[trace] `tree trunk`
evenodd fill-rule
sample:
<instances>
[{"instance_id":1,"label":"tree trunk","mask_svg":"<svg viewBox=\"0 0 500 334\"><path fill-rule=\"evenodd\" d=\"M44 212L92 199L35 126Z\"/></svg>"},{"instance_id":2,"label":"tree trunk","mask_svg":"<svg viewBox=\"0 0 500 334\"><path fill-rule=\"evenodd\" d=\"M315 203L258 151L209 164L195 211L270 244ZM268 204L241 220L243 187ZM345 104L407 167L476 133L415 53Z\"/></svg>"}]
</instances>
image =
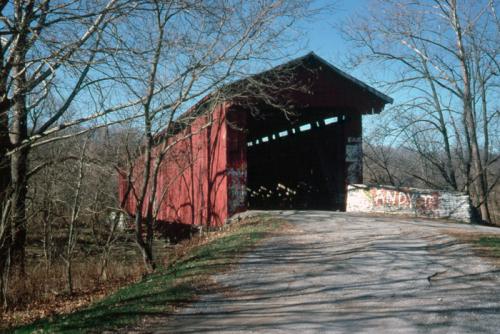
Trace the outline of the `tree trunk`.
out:
<instances>
[{"instance_id":1,"label":"tree trunk","mask_svg":"<svg viewBox=\"0 0 500 334\"><path fill-rule=\"evenodd\" d=\"M142 214L140 211L136 211L135 222L136 242L141 252L144 263L146 270L150 273L156 269L156 265L153 258L153 253L152 242L149 242L149 237L145 243L142 232L142 225L143 223L142 218ZM149 226L151 222L146 222L147 227L148 231L147 233L149 236Z\"/></svg>"},{"instance_id":2,"label":"tree trunk","mask_svg":"<svg viewBox=\"0 0 500 334\"><path fill-rule=\"evenodd\" d=\"M7 308L8 305L7 294L8 281L10 272L11 256L11 246L12 238L11 225L9 220L10 210L10 201L8 200L0 204L1 205L0 228L1 231L0 236L0 297L3 308Z\"/></svg>"},{"instance_id":3,"label":"tree trunk","mask_svg":"<svg viewBox=\"0 0 500 334\"><path fill-rule=\"evenodd\" d=\"M152 217L151 212L152 207L148 207L148 212L146 224L147 229L146 232L146 241L147 259L148 268L149 266L152 271L156 270L156 265L153 258L153 250L154 232L153 228L154 220Z\"/></svg>"},{"instance_id":4,"label":"tree trunk","mask_svg":"<svg viewBox=\"0 0 500 334\"><path fill-rule=\"evenodd\" d=\"M456 177L455 170L453 164L452 154L449 139L448 129L447 128L444 115L439 98L435 83L429 71L427 60L421 55L420 58L424 67L424 72L427 80L431 89L432 97L435 108L438 114L438 118L440 127L440 133L442 137L446 156L446 160L445 164L446 166L447 174L445 178L454 191L458 191L458 183Z\"/></svg>"},{"instance_id":5,"label":"tree trunk","mask_svg":"<svg viewBox=\"0 0 500 334\"><path fill-rule=\"evenodd\" d=\"M49 273L52 263L52 249L51 245L52 239L51 240L52 234L51 224L49 212L47 208L42 211L43 233L43 250L46 268L46 273Z\"/></svg>"},{"instance_id":6,"label":"tree trunk","mask_svg":"<svg viewBox=\"0 0 500 334\"><path fill-rule=\"evenodd\" d=\"M470 95L468 99L464 99L464 112L465 122L471 138L471 143L472 163L474 172L472 176L472 179L476 187L477 196L482 220L487 223L491 223L491 218L487 198L487 191L488 193L487 185L485 181L485 175L481 161L479 146L477 140L477 136L474 119L472 111Z\"/></svg>"},{"instance_id":7,"label":"tree trunk","mask_svg":"<svg viewBox=\"0 0 500 334\"><path fill-rule=\"evenodd\" d=\"M107 273L107 269L109 257L109 250L106 250L102 257L101 262L101 267L99 276L99 280L106 281L108 277Z\"/></svg>"},{"instance_id":8,"label":"tree trunk","mask_svg":"<svg viewBox=\"0 0 500 334\"><path fill-rule=\"evenodd\" d=\"M5 155L9 149L10 145L7 110L0 108L0 229L3 229L3 233L0 234L0 302L5 309L7 306L7 290L8 276L10 269L10 254L12 237L11 232L11 224L9 219L10 211L9 186L11 182L10 165L10 159Z\"/></svg>"},{"instance_id":9,"label":"tree trunk","mask_svg":"<svg viewBox=\"0 0 500 334\"><path fill-rule=\"evenodd\" d=\"M10 146L9 132L8 119L8 110L4 110L3 108L0 108L0 203L3 204L7 197L8 189L11 181L10 172L10 159L6 155L7 152Z\"/></svg>"},{"instance_id":10,"label":"tree trunk","mask_svg":"<svg viewBox=\"0 0 500 334\"><path fill-rule=\"evenodd\" d=\"M11 262L10 249L9 244L1 246L0 250L0 296L2 305L5 310L8 306L7 294L8 288L8 281L10 269L10 260Z\"/></svg>"},{"instance_id":11,"label":"tree trunk","mask_svg":"<svg viewBox=\"0 0 500 334\"><path fill-rule=\"evenodd\" d=\"M66 263L66 269L67 285L67 289L69 294L72 295L74 290L73 284L72 273L72 260L69 256Z\"/></svg>"},{"instance_id":12,"label":"tree trunk","mask_svg":"<svg viewBox=\"0 0 500 334\"><path fill-rule=\"evenodd\" d=\"M141 250L144 262L146 268L149 273L154 272L156 268L156 266L155 262L153 258L153 253L152 244L146 243L145 243Z\"/></svg>"},{"instance_id":13,"label":"tree trunk","mask_svg":"<svg viewBox=\"0 0 500 334\"><path fill-rule=\"evenodd\" d=\"M10 195L11 203L12 207L11 212L12 231L13 235L12 246L13 247L12 258L13 265L19 268L21 274L24 274L25 247L26 237L26 208L27 186L27 180L28 158L29 148L25 147L12 154L10 161L11 187L12 191ZM12 145L15 147L19 145L26 139L28 134L27 127L27 120L26 99L24 95L17 93L14 98L12 129L10 136ZM17 90L22 89L25 82L24 71L20 68L15 71L18 75L16 87Z\"/></svg>"},{"instance_id":14,"label":"tree trunk","mask_svg":"<svg viewBox=\"0 0 500 334\"><path fill-rule=\"evenodd\" d=\"M459 59L461 67L463 83L463 92L462 96L463 106L463 114L465 125L465 129L469 136L470 140L470 145L471 161L473 169L472 177L472 181L476 186L477 197L482 220L490 224L491 220L487 199L487 193L488 191L481 159L476 130L477 123L473 111L473 105L471 87L471 76L469 68L469 57L464 47L462 29L457 11L458 9L456 0L450 1L451 15L450 19L455 31Z\"/></svg>"},{"instance_id":15,"label":"tree trunk","mask_svg":"<svg viewBox=\"0 0 500 334\"><path fill-rule=\"evenodd\" d=\"M12 164L11 166L12 182L13 189L11 197L12 203L11 219L13 228L12 231L12 255L13 265L17 267L22 275L24 274L25 252L25 246L27 230L26 227L26 207L27 185L26 175L27 169L27 151L23 150L13 155L11 160Z\"/></svg>"}]
</instances>

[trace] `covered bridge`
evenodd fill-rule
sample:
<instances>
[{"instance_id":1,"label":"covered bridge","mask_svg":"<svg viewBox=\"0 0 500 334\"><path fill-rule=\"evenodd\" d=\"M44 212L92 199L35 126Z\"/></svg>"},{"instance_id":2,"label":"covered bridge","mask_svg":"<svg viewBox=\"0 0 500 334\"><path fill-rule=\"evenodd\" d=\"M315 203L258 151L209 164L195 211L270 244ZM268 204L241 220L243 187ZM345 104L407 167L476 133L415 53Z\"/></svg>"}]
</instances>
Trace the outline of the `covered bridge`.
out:
<instances>
[{"instance_id":1,"label":"covered bridge","mask_svg":"<svg viewBox=\"0 0 500 334\"><path fill-rule=\"evenodd\" d=\"M256 91L261 89L253 86L257 82L265 82L261 86L264 94L255 94L251 97L237 94L214 105L206 102L212 100L210 95L187 113L192 116L189 124L176 132L169 140L173 145L166 155L161 165L155 199L158 210L157 220L189 224L218 226L223 224L233 214L250 209L306 209L345 210L347 184L362 183L362 115L381 112L385 104L392 103L392 99L340 70L315 54L310 54L231 85L233 91L243 88ZM128 213L135 214L135 204L134 191L127 192L127 179L121 178L119 186L120 196ZM141 179L137 174L131 185L136 186ZM208 104L213 112L205 112Z\"/></svg>"}]
</instances>

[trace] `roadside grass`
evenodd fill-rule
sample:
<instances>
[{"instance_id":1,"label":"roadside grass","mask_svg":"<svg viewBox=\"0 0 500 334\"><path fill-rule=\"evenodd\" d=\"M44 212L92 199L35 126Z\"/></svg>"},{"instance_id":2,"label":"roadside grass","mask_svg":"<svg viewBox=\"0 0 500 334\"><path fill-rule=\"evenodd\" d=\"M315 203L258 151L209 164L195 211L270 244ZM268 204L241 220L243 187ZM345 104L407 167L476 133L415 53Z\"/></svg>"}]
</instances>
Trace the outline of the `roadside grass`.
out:
<instances>
[{"instance_id":1,"label":"roadside grass","mask_svg":"<svg viewBox=\"0 0 500 334\"><path fill-rule=\"evenodd\" d=\"M482 236L480 237L474 241L476 245L482 248L492 255L493 257L500 258L500 236Z\"/></svg>"},{"instance_id":2,"label":"roadside grass","mask_svg":"<svg viewBox=\"0 0 500 334\"><path fill-rule=\"evenodd\" d=\"M448 229L443 231L451 236L455 238L460 242L468 244L473 252L477 255L483 257L498 266L500 266L500 234L494 233L489 234L482 232L467 232L451 230Z\"/></svg>"},{"instance_id":3,"label":"roadside grass","mask_svg":"<svg viewBox=\"0 0 500 334\"><path fill-rule=\"evenodd\" d=\"M209 236L204 238L202 242L189 248L185 254L171 263L168 267L160 269L155 273L144 278L139 282L123 288L86 308L70 314L40 320L30 325L11 329L11 333L62 333L101 332L107 330L115 330L136 324L142 317L168 314L174 311L175 307L194 300L198 291L210 280L210 275L227 269L234 263L236 258L252 248L260 240L280 226L283 222L273 219L256 217L229 227L226 231L209 233Z\"/></svg>"}]
</instances>

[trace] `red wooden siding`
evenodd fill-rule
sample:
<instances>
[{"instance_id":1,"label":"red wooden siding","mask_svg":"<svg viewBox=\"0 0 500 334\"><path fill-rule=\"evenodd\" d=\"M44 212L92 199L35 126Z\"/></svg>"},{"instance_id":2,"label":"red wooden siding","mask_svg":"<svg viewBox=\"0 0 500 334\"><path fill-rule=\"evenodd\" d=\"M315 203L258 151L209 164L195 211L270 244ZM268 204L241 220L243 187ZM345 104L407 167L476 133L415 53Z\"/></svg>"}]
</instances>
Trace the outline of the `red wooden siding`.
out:
<instances>
[{"instance_id":1,"label":"red wooden siding","mask_svg":"<svg viewBox=\"0 0 500 334\"><path fill-rule=\"evenodd\" d=\"M155 206L158 210L157 220L168 222L179 222L187 224L206 224L208 220L211 226L222 225L228 216L227 199L227 175L226 171L227 161L226 151L227 139L226 113L227 103L217 106L212 116L213 118L212 125L206 126L209 122L206 116L199 117L192 122L189 127L169 140L170 144L177 142L167 152L160 167L157 182L158 186L155 196ZM136 194L142 183L142 171L143 161L139 159L136 163L132 181L133 187L125 202L124 209L135 216ZM124 198L127 187L127 181L124 174L120 174L119 191L120 200Z\"/></svg>"}]
</instances>

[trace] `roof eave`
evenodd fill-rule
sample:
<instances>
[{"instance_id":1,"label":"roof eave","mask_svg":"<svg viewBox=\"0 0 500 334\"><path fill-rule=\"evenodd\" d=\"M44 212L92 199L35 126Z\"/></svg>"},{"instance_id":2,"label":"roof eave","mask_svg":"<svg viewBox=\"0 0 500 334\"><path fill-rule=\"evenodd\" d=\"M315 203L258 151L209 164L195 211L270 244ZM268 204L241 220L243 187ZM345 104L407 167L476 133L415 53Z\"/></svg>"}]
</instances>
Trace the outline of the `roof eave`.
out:
<instances>
[{"instance_id":1,"label":"roof eave","mask_svg":"<svg viewBox=\"0 0 500 334\"><path fill-rule=\"evenodd\" d=\"M313 52L309 52L304 58L308 56L312 56L333 71L345 78L353 82L364 89L365 89L385 102L385 104L391 104L395 101L392 98L385 94L370 86L358 79L352 76L338 68L333 65L321 57L317 55Z\"/></svg>"}]
</instances>

